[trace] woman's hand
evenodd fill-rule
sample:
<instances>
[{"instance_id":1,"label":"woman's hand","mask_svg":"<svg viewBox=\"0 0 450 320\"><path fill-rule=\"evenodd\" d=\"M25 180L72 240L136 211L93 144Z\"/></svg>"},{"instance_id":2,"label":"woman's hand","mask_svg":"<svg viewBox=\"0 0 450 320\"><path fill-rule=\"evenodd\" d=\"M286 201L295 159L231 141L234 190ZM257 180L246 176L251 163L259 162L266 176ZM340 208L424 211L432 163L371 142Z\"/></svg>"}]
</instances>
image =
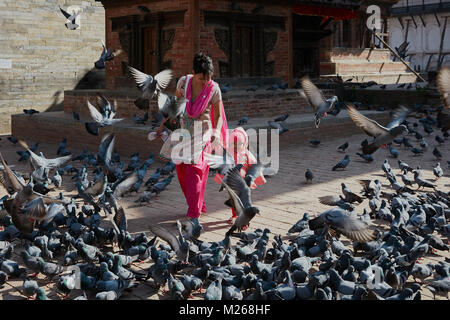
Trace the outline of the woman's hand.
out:
<instances>
[{"instance_id":1,"label":"woman's hand","mask_svg":"<svg viewBox=\"0 0 450 320\"><path fill-rule=\"evenodd\" d=\"M211 139L211 144L213 148L216 152L216 153L222 149L222 147L220 143L220 132L214 131L212 136Z\"/></svg>"}]
</instances>

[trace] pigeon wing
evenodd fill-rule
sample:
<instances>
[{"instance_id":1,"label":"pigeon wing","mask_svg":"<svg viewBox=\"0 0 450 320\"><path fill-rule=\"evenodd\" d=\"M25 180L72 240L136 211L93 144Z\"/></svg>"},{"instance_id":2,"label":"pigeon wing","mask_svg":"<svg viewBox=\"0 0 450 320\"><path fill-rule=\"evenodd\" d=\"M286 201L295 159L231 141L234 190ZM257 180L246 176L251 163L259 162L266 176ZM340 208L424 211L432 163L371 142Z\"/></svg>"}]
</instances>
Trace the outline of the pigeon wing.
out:
<instances>
[{"instance_id":1,"label":"pigeon wing","mask_svg":"<svg viewBox=\"0 0 450 320\"><path fill-rule=\"evenodd\" d=\"M357 109L350 105L348 105L347 108L349 116L351 117L355 124L359 127L368 135L373 137L377 137L381 135L385 134L389 131L386 128L378 124L377 122L366 117L356 110Z\"/></svg>"},{"instance_id":2,"label":"pigeon wing","mask_svg":"<svg viewBox=\"0 0 450 320\"><path fill-rule=\"evenodd\" d=\"M325 196L319 197L319 202L326 205L333 206L335 205L341 200L339 196L333 195L329 195L331 196Z\"/></svg>"},{"instance_id":3,"label":"pigeon wing","mask_svg":"<svg viewBox=\"0 0 450 320\"><path fill-rule=\"evenodd\" d=\"M168 69L167 69L165 70L164 70L155 75L155 80L157 83L158 88L161 90L166 88L172 79L173 75L172 74L172 70Z\"/></svg>"},{"instance_id":4,"label":"pigeon wing","mask_svg":"<svg viewBox=\"0 0 450 320\"><path fill-rule=\"evenodd\" d=\"M103 119L103 117L101 113L88 101L87 100L88 109L89 107L90 114L93 120L98 123L102 123Z\"/></svg>"},{"instance_id":5,"label":"pigeon wing","mask_svg":"<svg viewBox=\"0 0 450 320\"><path fill-rule=\"evenodd\" d=\"M156 236L157 236L168 243L175 252L179 251L180 245L178 240L176 236L171 232L165 228L159 225L151 225L150 227L149 225L149 230Z\"/></svg>"},{"instance_id":6,"label":"pigeon wing","mask_svg":"<svg viewBox=\"0 0 450 320\"><path fill-rule=\"evenodd\" d=\"M132 174L127 178L119 184L117 186L115 190L114 191L114 196L116 197L120 197L126 192L136 183L138 179L138 175L137 172L135 172Z\"/></svg>"},{"instance_id":7,"label":"pigeon wing","mask_svg":"<svg viewBox=\"0 0 450 320\"><path fill-rule=\"evenodd\" d=\"M225 175L228 170L232 169L235 165L234 160L232 155L228 153L225 149L223 149L223 153L222 155L212 154L205 154L205 159L209 165L212 169L218 169L218 172Z\"/></svg>"},{"instance_id":8,"label":"pigeon wing","mask_svg":"<svg viewBox=\"0 0 450 320\"><path fill-rule=\"evenodd\" d=\"M37 198L27 203L27 205L22 209L22 213L23 213L29 218L31 218L37 220L41 220L46 216L47 212L43 199L40 197Z\"/></svg>"},{"instance_id":9,"label":"pigeon wing","mask_svg":"<svg viewBox=\"0 0 450 320\"><path fill-rule=\"evenodd\" d=\"M69 19L71 16L68 12L64 10L60 7L60 10L62 13L66 18L67 19Z\"/></svg>"},{"instance_id":10,"label":"pigeon wing","mask_svg":"<svg viewBox=\"0 0 450 320\"><path fill-rule=\"evenodd\" d=\"M321 92L307 76L306 76L301 79L301 81L302 87L308 101L315 111L319 108L319 106L325 103L325 99L322 93Z\"/></svg>"},{"instance_id":11,"label":"pigeon wing","mask_svg":"<svg viewBox=\"0 0 450 320\"><path fill-rule=\"evenodd\" d=\"M373 241L375 238L373 232L369 229L367 227L362 221L346 215L345 215L340 215L338 219L331 219L331 223L329 219L327 219L328 224L333 228L345 235L349 239L360 242L364 242Z\"/></svg>"},{"instance_id":12,"label":"pigeon wing","mask_svg":"<svg viewBox=\"0 0 450 320\"><path fill-rule=\"evenodd\" d=\"M222 184L228 192L231 200L233 204L234 210L235 208L237 215L238 213L238 217L244 214L244 206L241 200L238 196L233 190L233 189L228 186L223 180L222 183Z\"/></svg>"},{"instance_id":13,"label":"pigeon wing","mask_svg":"<svg viewBox=\"0 0 450 320\"><path fill-rule=\"evenodd\" d=\"M236 166L228 171L224 179L225 182L237 195L245 208L252 207L251 200L251 189L247 185L240 173L240 166Z\"/></svg>"},{"instance_id":14,"label":"pigeon wing","mask_svg":"<svg viewBox=\"0 0 450 320\"><path fill-rule=\"evenodd\" d=\"M153 79L150 75L144 73L130 66L128 66L128 68L139 88L142 92L146 91L149 85L152 83Z\"/></svg>"},{"instance_id":15,"label":"pigeon wing","mask_svg":"<svg viewBox=\"0 0 450 320\"><path fill-rule=\"evenodd\" d=\"M0 170L0 182L5 188L10 195L11 195L18 191L22 190L25 185L25 184L20 181L16 175L9 167L4 159L2 154L0 152L0 157L3 167L4 168Z\"/></svg>"},{"instance_id":16,"label":"pigeon wing","mask_svg":"<svg viewBox=\"0 0 450 320\"><path fill-rule=\"evenodd\" d=\"M448 67L445 67L441 68L437 77L437 82L436 80L438 90L441 96L442 103L443 103L446 108L450 108L450 67L446 66Z\"/></svg>"},{"instance_id":17,"label":"pigeon wing","mask_svg":"<svg viewBox=\"0 0 450 320\"><path fill-rule=\"evenodd\" d=\"M387 129L391 129L400 125L407 117L409 113L409 109L408 108L404 106L401 106L395 110L393 115L393 119L386 127Z\"/></svg>"}]
</instances>

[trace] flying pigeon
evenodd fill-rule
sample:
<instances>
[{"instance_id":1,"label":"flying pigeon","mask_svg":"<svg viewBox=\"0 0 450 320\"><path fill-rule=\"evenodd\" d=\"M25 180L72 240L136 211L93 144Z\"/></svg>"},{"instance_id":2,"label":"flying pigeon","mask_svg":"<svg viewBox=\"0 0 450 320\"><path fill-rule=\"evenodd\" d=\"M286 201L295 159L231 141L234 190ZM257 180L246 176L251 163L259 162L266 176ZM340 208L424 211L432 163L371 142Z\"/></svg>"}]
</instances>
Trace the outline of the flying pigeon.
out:
<instances>
[{"instance_id":1,"label":"flying pigeon","mask_svg":"<svg viewBox=\"0 0 450 320\"><path fill-rule=\"evenodd\" d=\"M347 109L350 116L357 126L361 128L366 134L375 138L373 142L362 148L363 154L371 154L378 150L379 147L390 143L398 136L408 131L407 130L406 126L400 124L406 119L409 111L406 107L399 107L394 114L394 119L385 127L381 126L375 121L364 116L352 106L348 104Z\"/></svg>"},{"instance_id":2,"label":"flying pigeon","mask_svg":"<svg viewBox=\"0 0 450 320\"><path fill-rule=\"evenodd\" d=\"M99 128L104 127L111 126L123 120L123 118L117 119L113 119L116 113L117 106L115 102L114 105L111 105L107 98L99 94L98 98L100 108L102 112L101 112L88 101L87 102L88 107L91 116L94 122L86 122L85 125L86 129L90 134L95 135L99 135Z\"/></svg>"},{"instance_id":3,"label":"flying pigeon","mask_svg":"<svg viewBox=\"0 0 450 320\"><path fill-rule=\"evenodd\" d=\"M102 52L100 58L94 64L95 68L100 69L104 69L106 65L106 62L109 61L113 60L114 58L120 54L121 54L122 50L121 49L115 50L108 50L105 45L102 39Z\"/></svg>"},{"instance_id":4,"label":"flying pigeon","mask_svg":"<svg viewBox=\"0 0 450 320\"><path fill-rule=\"evenodd\" d=\"M315 113L314 117L315 123L316 128L318 128L320 123L321 118L327 116L327 112L331 112L334 108L336 103L338 100L337 96L334 96L326 100L325 99L322 93L314 84L309 78L308 76L304 76L301 81L303 89L303 94L313 109Z\"/></svg>"},{"instance_id":5,"label":"flying pigeon","mask_svg":"<svg viewBox=\"0 0 450 320\"><path fill-rule=\"evenodd\" d=\"M142 98L146 98L153 99L153 97L167 87L172 79L173 75L171 70L167 69L160 72L153 77L153 76L144 73L128 65L128 68L135 81L137 84L138 88L142 93Z\"/></svg>"},{"instance_id":6,"label":"flying pigeon","mask_svg":"<svg viewBox=\"0 0 450 320\"><path fill-rule=\"evenodd\" d=\"M66 18L67 19L65 25L67 29L72 30L76 30L80 26L75 22L80 13L79 12L71 14L59 7L61 12Z\"/></svg>"}]
</instances>

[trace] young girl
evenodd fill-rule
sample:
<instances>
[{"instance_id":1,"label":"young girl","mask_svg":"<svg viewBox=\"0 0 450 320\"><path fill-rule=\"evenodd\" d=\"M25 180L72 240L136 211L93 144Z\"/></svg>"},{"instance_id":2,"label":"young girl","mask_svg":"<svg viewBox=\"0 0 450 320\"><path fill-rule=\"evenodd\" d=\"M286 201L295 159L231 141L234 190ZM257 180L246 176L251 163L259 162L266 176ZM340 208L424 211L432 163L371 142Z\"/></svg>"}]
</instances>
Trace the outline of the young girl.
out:
<instances>
[{"instance_id":1,"label":"young girl","mask_svg":"<svg viewBox=\"0 0 450 320\"><path fill-rule=\"evenodd\" d=\"M251 166L252 165L258 163L255 157L248 149L248 135L242 127L239 127L232 130L229 137L230 141L230 146L233 150L227 150L231 155L232 153L234 159L235 165L239 164L243 164L243 166L240 173L243 178L246 176L246 173ZM251 189L255 189L259 185L266 183L265 177L261 175L254 180L250 187ZM217 173L214 179L215 183L221 184L224 175ZM232 210L232 217L227 221L231 224L234 224L234 219L238 217L233 207Z\"/></svg>"}]
</instances>

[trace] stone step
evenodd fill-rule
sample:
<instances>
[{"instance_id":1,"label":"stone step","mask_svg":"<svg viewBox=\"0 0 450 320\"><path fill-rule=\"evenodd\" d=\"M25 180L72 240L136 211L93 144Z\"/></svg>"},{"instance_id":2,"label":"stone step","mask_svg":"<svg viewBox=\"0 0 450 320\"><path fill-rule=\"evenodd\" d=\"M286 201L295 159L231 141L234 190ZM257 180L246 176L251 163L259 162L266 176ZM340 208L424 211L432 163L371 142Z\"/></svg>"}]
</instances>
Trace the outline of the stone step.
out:
<instances>
[{"instance_id":1,"label":"stone step","mask_svg":"<svg viewBox=\"0 0 450 320\"><path fill-rule=\"evenodd\" d=\"M392 60L390 58L391 54L388 49L374 49L344 48L331 48L327 49L320 50L320 61L334 62L338 60L343 60L376 61L383 61L388 62Z\"/></svg>"},{"instance_id":2,"label":"stone step","mask_svg":"<svg viewBox=\"0 0 450 320\"><path fill-rule=\"evenodd\" d=\"M394 84L411 83L416 82L416 77L413 73L409 72L369 72L365 73L340 74L321 74L321 78L335 78L339 75L344 81L346 81L351 78L353 83L361 83L365 82L374 81L380 84Z\"/></svg>"},{"instance_id":3,"label":"stone step","mask_svg":"<svg viewBox=\"0 0 450 320\"><path fill-rule=\"evenodd\" d=\"M74 120L70 114L62 112L45 112L31 116L23 114L16 114L12 116L12 136L33 143L37 141L48 143L60 143L66 136L68 143L68 148L85 149L92 152L97 151L103 135L113 131L116 135L115 149L128 158L133 153L139 151L144 158L153 154L158 155L163 142L159 139L150 142L147 137L151 130L149 126L134 125L128 118L113 127L101 128L99 137L88 134L83 122ZM322 120L319 130L314 127L313 113L303 114L292 114L284 123L289 130L280 137L280 148L287 147L290 143L302 140L306 143L312 139L331 139L351 135L362 131L355 126L344 110L337 117L328 116ZM267 122L274 118L262 117L254 118L250 117L248 124L243 125L244 129L254 128L258 133L260 129L269 129ZM361 111L367 116L383 124L388 122L389 116L387 112ZM233 120L229 125L229 130L239 126ZM271 136L269 130L268 139L270 146Z\"/></svg>"},{"instance_id":4,"label":"stone step","mask_svg":"<svg viewBox=\"0 0 450 320\"><path fill-rule=\"evenodd\" d=\"M366 62L358 60L353 61L349 60L340 60L333 62L320 62L320 74L341 74L364 73L372 73L377 72L381 73L390 72L405 72L409 70L403 63L399 62Z\"/></svg>"}]
</instances>

